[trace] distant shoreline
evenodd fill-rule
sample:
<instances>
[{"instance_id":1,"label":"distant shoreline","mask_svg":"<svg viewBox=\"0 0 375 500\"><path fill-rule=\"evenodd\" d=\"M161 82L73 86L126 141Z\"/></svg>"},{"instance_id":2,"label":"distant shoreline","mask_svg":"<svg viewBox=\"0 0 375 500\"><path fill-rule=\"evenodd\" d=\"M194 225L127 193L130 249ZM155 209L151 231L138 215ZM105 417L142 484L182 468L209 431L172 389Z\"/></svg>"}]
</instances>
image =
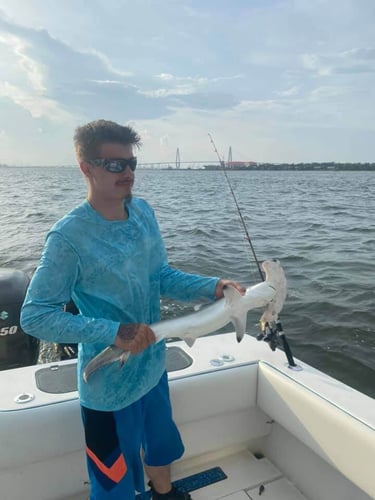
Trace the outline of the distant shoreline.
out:
<instances>
[{"instance_id":1,"label":"distant shoreline","mask_svg":"<svg viewBox=\"0 0 375 500\"><path fill-rule=\"evenodd\" d=\"M247 166L235 167L226 168L227 170L234 171L248 171L271 170L291 170L314 171L375 171L375 163L317 163L301 163L295 164L283 163L281 164L265 163ZM219 165L205 165L203 170L223 170L223 168Z\"/></svg>"},{"instance_id":2,"label":"distant shoreline","mask_svg":"<svg viewBox=\"0 0 375 500\"><path fill-rule=\"evenodd\" d=\"M263 163L253 164L246 166L234 166L226 167L226 171L315 171L375 171L375 163L341 163L327 162L315 163L282 163L278 164L272 163ZM150 170L197 171L219 171L224 169L219 165L204 165L197 167L192 161L192 166L186 166L176 167L171 165L167 166L162 166L156 162L153 167L149 164L139 165L139 169L144 170ZM72 167L76 168L76 165L26 165L18 166L14 165L0 164L0 168L57 168L61 167L66 168Z\"/></svg>"}]
</instances>

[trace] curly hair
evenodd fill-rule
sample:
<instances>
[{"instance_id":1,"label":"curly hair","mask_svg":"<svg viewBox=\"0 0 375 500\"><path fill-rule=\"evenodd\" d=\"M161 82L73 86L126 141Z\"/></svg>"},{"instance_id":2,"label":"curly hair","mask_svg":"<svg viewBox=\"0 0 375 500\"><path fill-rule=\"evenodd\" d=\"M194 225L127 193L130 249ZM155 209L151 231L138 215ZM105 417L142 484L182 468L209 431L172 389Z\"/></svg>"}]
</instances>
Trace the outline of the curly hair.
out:
<instances>
[{"instance_id":1,"label":"curly hair","mask_svg":"<svg viewBox=\"0 0 375 500\"><path fill-rule=\"evenodd\" d=\"M99 149L102 144L107 143L114 143L126 145L133 145L140 149L141 145L141 138L135 130L129 126L123 126L111 121L101 119L90 122L85 125L76 128L74 136L74 144L77 157L79 161L96 159L99 154Z\"/></svg>"}]
</instances>

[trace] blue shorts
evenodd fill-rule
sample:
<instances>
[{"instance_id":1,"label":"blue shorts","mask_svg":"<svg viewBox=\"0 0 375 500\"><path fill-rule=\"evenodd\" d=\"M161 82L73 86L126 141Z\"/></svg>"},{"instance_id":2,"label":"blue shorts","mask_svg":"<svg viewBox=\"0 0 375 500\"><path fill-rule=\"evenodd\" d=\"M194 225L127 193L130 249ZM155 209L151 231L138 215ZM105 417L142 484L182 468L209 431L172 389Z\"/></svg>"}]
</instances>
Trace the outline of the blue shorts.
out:
<instances>
[{"instance_id":1,"label":"blue shorts","mask_svg":"<svg viewBox=\"0 0 375 500\"><path fill-rule=\"evenodd\" d=\"M180 434L172 418L172 411L170 402L167 373L165 371L156 387L136 402L122 410L111 412L97 411L81 406L85 434L88 472L91 485L90 500L124 499L130 500L135 498L135 491L144 492L144 480L143 465L141 457L141 447L144 452L144 463L150 466L161 466L168 465L182 456L184 449Z\"/></svg>"}]
</instances>

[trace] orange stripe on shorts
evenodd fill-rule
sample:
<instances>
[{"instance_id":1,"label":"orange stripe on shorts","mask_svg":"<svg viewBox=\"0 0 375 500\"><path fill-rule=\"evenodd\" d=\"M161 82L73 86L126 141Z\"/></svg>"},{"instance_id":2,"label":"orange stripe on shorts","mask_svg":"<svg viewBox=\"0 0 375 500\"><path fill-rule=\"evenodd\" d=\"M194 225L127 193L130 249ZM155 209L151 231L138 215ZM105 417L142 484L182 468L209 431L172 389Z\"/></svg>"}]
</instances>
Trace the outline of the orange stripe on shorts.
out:
<instances>
[{"instance_id":1,"label":"orange stripe on shorts","mask_svg":"<svg viewBox=\"0 0 375 500\"><path fill-rule=\"evenodd\" d=\"M111 467L108 467L100 461L96 455L86 446L86 451L87 455L91 458L101 472L114 482L119 483L125 475L127 471L127 466L123 454L121 454Z\"/></svg>"}]
</instances>

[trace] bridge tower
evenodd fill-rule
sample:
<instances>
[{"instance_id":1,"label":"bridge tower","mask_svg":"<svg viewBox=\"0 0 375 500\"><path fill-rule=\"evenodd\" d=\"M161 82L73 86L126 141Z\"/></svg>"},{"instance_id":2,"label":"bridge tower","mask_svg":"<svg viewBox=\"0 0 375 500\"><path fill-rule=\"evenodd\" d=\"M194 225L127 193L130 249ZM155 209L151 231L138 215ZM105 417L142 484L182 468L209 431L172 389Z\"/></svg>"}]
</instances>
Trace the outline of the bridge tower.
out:
<instances>
[{"instance_id":1,"label":"bridge tower","mask_svg":"<svg viewBox=\"0 0 375 500\"><path fill-rule=\"evenodd\" d=\"M232 160L232 149L230 145L229 149L228 156L227 166L230 168L231 168Z\"/></svg>"},{"instance_id":2,"label":"bridge tower","mask_svg":"<svg viewBox=\"0 0 375 500\"><path fill-rule=\"evenodd\" d=\"M181 168L180 167L180 155L179 148L177 148L176 155L176 159L175 164L177 169Z\"/></svg>"}]
</instances>

